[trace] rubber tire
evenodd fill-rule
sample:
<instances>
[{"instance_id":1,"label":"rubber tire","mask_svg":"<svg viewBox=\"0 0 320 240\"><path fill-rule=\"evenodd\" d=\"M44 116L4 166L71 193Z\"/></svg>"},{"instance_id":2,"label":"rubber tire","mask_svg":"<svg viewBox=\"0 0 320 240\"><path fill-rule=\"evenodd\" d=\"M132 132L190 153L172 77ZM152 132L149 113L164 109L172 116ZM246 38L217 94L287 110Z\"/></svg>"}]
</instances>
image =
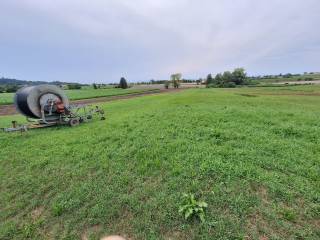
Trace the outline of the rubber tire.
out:
<instances>
[{"instance_id":1,"label":"rubber tire","mask_svg":"<svg viewBox=\"0 0 320 240\"><path fill-rule=\"evenodd\" d=\"M79 119L75 118L71 119L69 121L69 126L74 127L79 125L80 123Z\"/></svg>"}]
</instances>

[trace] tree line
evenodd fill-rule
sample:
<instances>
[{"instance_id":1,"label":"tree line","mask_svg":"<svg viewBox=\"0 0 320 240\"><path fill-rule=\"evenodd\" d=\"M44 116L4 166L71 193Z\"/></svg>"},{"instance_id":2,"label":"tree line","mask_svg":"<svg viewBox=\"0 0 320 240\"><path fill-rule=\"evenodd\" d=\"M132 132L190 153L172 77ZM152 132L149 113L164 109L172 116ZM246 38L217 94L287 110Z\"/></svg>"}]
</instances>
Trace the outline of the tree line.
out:
<instances>
[{"instance_id":1,"label":"tree line","mask_svg":"<svg viewBox=\"0 0 320 240\"><path fill-rule=\"evenodd\" d=\"M0 93L13 93L17 91L21 86L22 85L14 84L2 84L4 85L0 85Z\"/></svg>"},{"instance_id":2,"label":"tree line","mask_svg":"<svg viewBox=\"0 0 320 240\"><path fill-rule=\"evenodd\" d=\"M235 87L239 85L244 85L253 84L257 81L254 80L268 79L287 78L291 78L295 77L298 81L301 80L314 80L311 76L320 73L310 72L305 72L302 74L290 74L292 73L274 75L252 76L248 76L244 68L237 68L232 71L226 71L222 73L219 73L214 76L209 73L205 79L200 78L196 80L192 79L186 79L182 78L182 74L180 73L171 74L170 80L156 80L152 79L149 81L139 82L133 83L136 85L163 84L165 88L169 88L171 85L175 88L179 88L181 83L196 83L197 85L204 84L209 88L215 87L216 88L230 88ZM48 83L49 82L37 82L17 80L15 79L0 78L0 93L11 93L15 92L20 88L26 85L32 85ZM118 83L102 84L93 83L92 86L94 89L105 88L108 86L112 86L115 88L120 88L125 89L130 87L127 81L123 76ZM86 84L72 83L68 83L56 81L54 82L50 82L50 84L54 84L66 89L80 89Z\"/></svg>"},{"instance_id":3,"label":"tree line","mask_svg":"<svg viewBox=\"0 0 320 240\"><path fill-rule=\"evenodd\" d=\"M238 85L243 85L247 83L247 75L244 69L242 68L236 68L233 72L227 71L223 73L219 73L214 77L213 78L212 74L208 74L207 78L205 83L207 87L211 87L226 88L235 87Z\"/></svg>"},{"instance_id":4,"label":"tree line","mask_svg":"<svg viewBox=\"0 0 320 240\"><path fill-rule=\"evenodd\" d=\"M227 71L223 73L218 73L214 78L212 74L208 74L206 78L204 79L200 78L195 80L193 79L183 79L181 73L177 73L173 74L170 76L170 80L153 80L153 79L148 82L140 82L134 83L138 85L151 84L164 84L165 88L169 88L171 84L174 88L179 88L180 84L183 83L196 83L197 85L204 84L208 87L234 87L238 85L243 85L249 83L247 75L244 68L236 68L233 72Z\"/></svg>"},{"instance_id":5,"label":"tree line","mask_svg":"<svg viewBox=\"0 0 320 240\"><path fill-rule=\"evenodd\" d=\"M227 71L218 74L214 77L209 73L207 77L204 82L202 79L192 80L183 79L181 73L175 73L170 75L170 80L153 80L153 79L148 82L139 82L135 83L136 85L153 84L163 84L167 90L171 84L173 88L179 88L181 83L187 83L206 84L207 87L234 87L238 85L242 85L246 84L247 74L243 68L236 68L233 72ZM123 76L120 80L119 84L113 84L117 88L122 88L124 89L130 87L128 84L126 79ZM100 86L94 83L92 88L96 89Z\"/></svg>"}]
</instances>

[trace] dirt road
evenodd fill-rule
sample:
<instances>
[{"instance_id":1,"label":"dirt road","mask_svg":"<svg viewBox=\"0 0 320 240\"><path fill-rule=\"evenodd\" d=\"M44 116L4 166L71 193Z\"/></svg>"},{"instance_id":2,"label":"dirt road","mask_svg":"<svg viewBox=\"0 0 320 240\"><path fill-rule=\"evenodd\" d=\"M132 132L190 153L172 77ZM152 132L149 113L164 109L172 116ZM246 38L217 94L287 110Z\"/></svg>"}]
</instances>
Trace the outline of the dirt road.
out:
<instances>
[{"instance_id":1,"label":"dirt road","mask_svg":"<svg viewBox=\"0 0 320 240\"><path fill-rule=\"evenodd\" d=\"M89 104L105 102L119 100L123 99L127 99L145 96L148 95L152 95L166 93L172 93L180 91L185 89L186 88L181 88L179 89L162 89L148 92L136 93L125 95L112 96L108 97L103 97L87 99L77 100L71 101L71 104ZM0 116L2 116L18 114L13 104L9 104L11 105L0 105Z\"/></svg>"}]
</instances>

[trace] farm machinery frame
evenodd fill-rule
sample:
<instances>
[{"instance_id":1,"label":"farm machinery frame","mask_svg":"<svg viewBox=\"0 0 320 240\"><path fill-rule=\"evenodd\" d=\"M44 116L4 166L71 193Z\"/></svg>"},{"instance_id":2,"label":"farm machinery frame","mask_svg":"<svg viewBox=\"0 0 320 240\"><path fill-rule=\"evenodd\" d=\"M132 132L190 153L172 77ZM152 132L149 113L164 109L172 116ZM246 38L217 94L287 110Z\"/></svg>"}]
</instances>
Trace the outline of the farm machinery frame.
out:
<instances>
[{"instance_id":1,"label":"farm machinery frame","mask_svg":"<svg viewBox=\"0 0 320 240\"><path fill-rule=\"evenodd\" d=\"M56 86L52 85L40 85L36 86L25 87L17 91L14 98L15 107L20 113L26 117L29 124L19 125L16 121L12 121L12 127L8 128L3 128L3 131L8 132L20 131L23 132L30 129L50 127L60 125L68 125L72 127L77 126L82 123L91 121L95 116L99 116L101 120L105 120L105 114L103 109L98 106L94 106L82 104L76 104L70 105L69 100L62 90Z\"/></svg>"}]
</instances>

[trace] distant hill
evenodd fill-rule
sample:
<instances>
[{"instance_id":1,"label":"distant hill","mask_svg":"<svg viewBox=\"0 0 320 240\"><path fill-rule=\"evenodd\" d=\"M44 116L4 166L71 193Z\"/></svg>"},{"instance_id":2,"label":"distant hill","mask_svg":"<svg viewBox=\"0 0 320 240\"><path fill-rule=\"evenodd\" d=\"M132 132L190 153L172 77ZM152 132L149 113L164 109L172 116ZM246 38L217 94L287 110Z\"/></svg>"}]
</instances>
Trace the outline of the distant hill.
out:
<instances>
[{"instance_id":1,"label":"distant hill","mask_svg":"<svg viewBox=\"0 0 320 240\"><path fill-rule=\"evenodd\" d=\"M2 77L1 79L0 77L0 85L33 85L48 84L63 85L67 84L71 84L72 83L56 81L51 82L41 81L32 81L22 80L7 78Z\"/></svg>"}]
</instances>

